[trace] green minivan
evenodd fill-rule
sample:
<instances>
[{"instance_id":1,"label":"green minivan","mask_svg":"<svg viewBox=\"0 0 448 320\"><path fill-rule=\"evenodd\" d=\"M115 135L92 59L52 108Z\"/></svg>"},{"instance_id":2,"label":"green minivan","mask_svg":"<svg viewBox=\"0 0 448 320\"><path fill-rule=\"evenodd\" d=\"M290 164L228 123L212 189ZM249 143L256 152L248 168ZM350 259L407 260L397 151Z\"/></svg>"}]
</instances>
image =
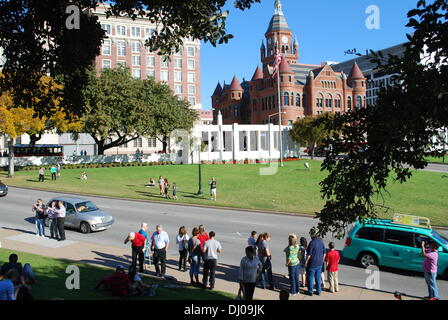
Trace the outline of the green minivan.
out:
<instances>
[{"instance_id":1,"label":"green minivan","mask_svg":"<svg viewBox=\"0 0 448 320\"><path fill-rule=\"evenodd\" d=\"M439 244L438 275L442 275L448 280L448 239L436 232L429 226L408 225L395 223L394 220L373 219L369 219L362 224L357 222L348 234L343 252L343 257L352 260L357 261L362 267L366 268L372 265L385 266L400 269L422 272L422 266L424 258L422 254L421 244L423 240L427 244L432 241L434 241Z\"/></svg>"}]
</instances>

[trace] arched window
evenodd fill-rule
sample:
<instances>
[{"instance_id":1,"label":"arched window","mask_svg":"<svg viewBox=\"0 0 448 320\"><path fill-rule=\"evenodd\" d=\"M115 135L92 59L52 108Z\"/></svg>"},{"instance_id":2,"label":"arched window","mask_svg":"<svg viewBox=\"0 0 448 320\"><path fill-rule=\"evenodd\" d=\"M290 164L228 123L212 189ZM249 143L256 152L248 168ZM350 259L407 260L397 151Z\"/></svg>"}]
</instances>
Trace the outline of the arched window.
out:
<instances>
[{"instance_id":1,"label":"arched window","mask_svg":"<svg viewBox=\"0 0 448 320\"><path fill-rule=\"evenodd\" d=\"M351 109L352 107L352 98L349 96L347 99L347 105L348 109Z\"/></svg>"},{"instance_id":2,"label":"arched window","mask_svg":"<svg viewBox=\"0 0 448 320\"><path fill-rule=\"evenodd\" d=\"M300 94L296 94L296 106L299 107L301 106L301 99Z\"/></svg>"},{"instance_id":3,"label":"arched window","mask_svg":"<svg viewBox=\"0 0 448 320\"><path fill-rule=\"evenodd\" d=\"M286 92L284 94L284 104L285 106L289 106L289 94L290 93Z\"/></svg>"},{"instance_id":4,"label":"arched window","mask_svg":"<svg viewBox=\"0 0 448 320\"><path fill-rule=\"evenodd\" d=\"M335 108L340 109L341 107L341 98L338 94L335 100Z\"/></svg>"},{"instance_id":5,"label":"arched window","mask_svg":"<svg viewBox=\"0 0 448 320\"><path fill-rule=\"evenodd\" d=\"M362 106L362 98L361 96L357 96L356 103L356 108L361 108Z\"/></svg>"}]
</instances>

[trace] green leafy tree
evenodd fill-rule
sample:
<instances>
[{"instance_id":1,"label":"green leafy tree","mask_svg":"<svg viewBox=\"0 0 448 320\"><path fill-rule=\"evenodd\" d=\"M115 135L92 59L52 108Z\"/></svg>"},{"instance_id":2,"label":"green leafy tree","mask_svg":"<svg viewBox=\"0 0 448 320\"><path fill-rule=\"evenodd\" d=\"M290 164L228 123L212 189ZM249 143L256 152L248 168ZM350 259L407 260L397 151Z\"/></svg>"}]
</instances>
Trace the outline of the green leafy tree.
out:
<instances>
[{"instance_id":1,"label":"green leafy tree","mask_svg":"<svg viewBox=\"0 0 448 320\"><path fill-rule=\"evenodd\" d=\"M408 13L409 20L408 27L415 28L412 36L408 35L409 40L403 57L391 56L385 57L381 54L372 57L385 72L397 75L395 81L397 85L381 89L376 106L369 106L340 115L325 124L329 130L341 130L341 137L332 139L332 150L323 163L322 168L328 170L329 174L320 184L326 203L323 209L316 216L320 221L318 228L321 235L331 232L340 238L345 235L347 227L354 221L377 217L380 212L389 211L377 199L383 197L387 191L386 187L390 176L402 184L412 176L411 168L423 169L427 165L426 156L440 156L447 151L427 146L434 146L433 137L439 136L439 129L448 127L448 4L446 0L436 0L429 2L420 0L416 8ZM337 157L340 152L348 152L348 157L344 159ZM355 148L364 142L366 146L362 151Z\"/></svg>"},{"instance_id":2,"label":"green leafy tree","mask_svg":"<svg viewBox=\"0 0 448 320\"><path fill-rule=\"evenodd\" d=\"M107 150L133 141L144 136L164 136L166 151L166 138L174 129L181 129L190 130L197 115L196 111L190 109L187 102L178 100L166 84L156 82L152 78L142 80L131 77L129 70L125 68L105 69L98 76L95 70L91 70L89 84L83 92L83 98L88 111L82 120L84 126L82 131L89 133L97 145L99 154L103 154Z\"/></svg>"},{"instance_id":3,"label":"green leafy tree","mask_svg":"<svg viewBox=\"0 0 448 320\"><path fill-rule=\"evenodd\" d=\"M190 36L215 45L228 42L233 36L226 31L226 20L228 13L222 9L230 1L224 0L191 0L187 1L171 0L117 0L113 1L95 0L0 0L0 45L4 50L6 61L2 67L7 76L0 80L0 93L13 89L15 104L25 108L33 106L40 116L49 115L55 112L50 103L57 96L64 97L60 107L66 110L68 115L82 116L85 112L81 97L81 93L87 85L89 77L87 70L91 63L100 52L101 43L105 35L96 16L89 14L89 10L103 3L111 4L111 8L108 13L110 16L127 14L133 18L142 18L157 24L157 31L155 36L147 41L152 50L164 55L178 49L183 43L183 39ZM39 79L48 74L63 86L50 96L39 84ZM80 11L79 29L67 29L66 21L71 21L70 12L66 13L67 8L74 4ZM260 0L234 0L234 6L244 11ZM30 94L43 96L37 105L33 104Z\"/></svg>"},{"instance_id":4,"label":"green leafy tree","mask_svg":"<svg viewBox=\"0 0 448 320\"><path fill-rule=\"evenodd\" d=\"M155 99L156 101L154 108L152 108L151 115L154 125L151 130L151 136L156 136L158 140L162 142L163 146L163 152L167 152L168 138L169 136L174 130L181 129L189 131L198 117L197 111L192 109L189 103L176 97L168 86L163 84L159 84L152 81L148 81L144 84L149 87L151 87L144 91L149 95L152 95L147 99Z\"/></svg>"},{"instance_id":5,"label":"green leafy tree","mask_svg":"<svg viewBox=\"0 0 448 320\"><path fill-rule=\"evenodd\" d=\"M333 115L327 113L317 116L308 116L297 120L294 124L290 134L294 141L303 146L304 145L312 148L311 159L314 159L314 150L316 146L324 142L331 134L321 122L322 119L326 118L330 119Z\"/></svg>"}]
</instances>

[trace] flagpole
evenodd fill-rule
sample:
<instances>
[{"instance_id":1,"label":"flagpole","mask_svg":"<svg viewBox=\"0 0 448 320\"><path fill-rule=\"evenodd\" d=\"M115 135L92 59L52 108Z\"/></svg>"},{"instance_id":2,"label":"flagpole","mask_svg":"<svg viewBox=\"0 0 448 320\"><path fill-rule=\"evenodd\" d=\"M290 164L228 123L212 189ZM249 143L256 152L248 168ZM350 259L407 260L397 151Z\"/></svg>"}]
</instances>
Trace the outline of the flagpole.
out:
<instances>
[{"instance_id":1,"label":"flagpole","mask_svg":"<svg viewBox=\"0 0 448 320\"><path fill-rule=\"evenodd\" d=\"M279 139L279 143L280 163L280 167L284 167L283 160L283 152L282 133L282 120L281 101L280 82L280 66L278 66L277 75L277 81L278 101L278 105L279 125L279 136L278 134ZM278 41L276 42L277 50L279 50Z\"/></svg>"}]
</instances>

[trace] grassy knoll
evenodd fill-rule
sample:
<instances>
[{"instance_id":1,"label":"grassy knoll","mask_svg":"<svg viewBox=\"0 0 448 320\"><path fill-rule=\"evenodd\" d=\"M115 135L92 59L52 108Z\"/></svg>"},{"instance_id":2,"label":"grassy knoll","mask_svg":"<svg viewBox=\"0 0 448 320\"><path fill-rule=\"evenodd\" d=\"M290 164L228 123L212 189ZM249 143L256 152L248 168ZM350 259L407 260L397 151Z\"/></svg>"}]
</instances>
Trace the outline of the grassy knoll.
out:
<instances>
[{"instance_id":1,"label":"grassy knoll","mask_svg":"<svg viewBox=\"0 0 448 320\"><path fill-rule=\"evenodd\" d=\"M148 188L143 185L152 177L156 180L160 174L171 182L176 182L178 186L178 203L214 205L228 207L310 214L320 210L325 202L321 198L319 183L327 173L320 171L320 161L305 160L311 164L311 170L305 169L304 160L287 162L275 175L259 175L259 169L268 166L263 164L213 165L202 165L204 196L199 197L194 194L198 191L197 165L182 165L87 169L89 179L85 182L79 179L82 169L62 170L62 177L56 181L47 180L43 183L37 182L37 171L18 171L13 179L7 179L0 176L6 183L12 186L38 188L48 190L137 199L169 201L160 197L157 188ZM388 187L389 194L385 194L385 205L391 208L391 212L397 212L431 217L433 225L448 226L448 219L446 210L448 206L448 181L447 174L422 171L415 171L413 177L405 184L394 183L392 179ZM208 199L208 181L213 175L218 180L218 201L214 203ZM383 201L378 198L378 204Z\"/></svg>"}]
</instances>

